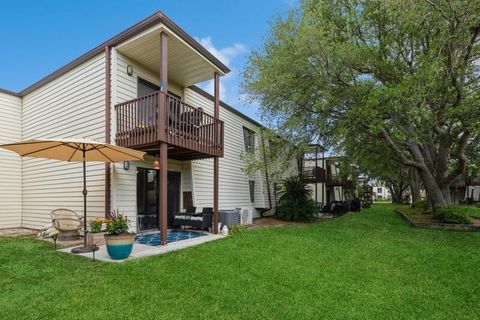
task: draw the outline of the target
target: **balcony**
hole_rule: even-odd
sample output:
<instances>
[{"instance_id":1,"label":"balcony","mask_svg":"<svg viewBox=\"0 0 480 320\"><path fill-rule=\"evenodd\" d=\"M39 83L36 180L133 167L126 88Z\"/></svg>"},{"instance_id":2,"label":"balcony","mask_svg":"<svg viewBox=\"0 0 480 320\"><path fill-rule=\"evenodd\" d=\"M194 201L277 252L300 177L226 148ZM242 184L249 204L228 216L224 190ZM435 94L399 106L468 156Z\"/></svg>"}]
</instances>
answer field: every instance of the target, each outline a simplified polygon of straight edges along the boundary
<instances>
[{"instance_id":1,"label":"balcony","mask_svg":"<svg viewBox=\"0 0 480 320\"><path fill-rule=\"evenodd\" d=\"M346 179L336 174L333 174L320 167L315 167L308 166L300 169L305 180L310 183L325 183L327 187L342 187L346 189L353 189L354 187L353 181L349 179Z\"/></svg>"},{"instance_id":2,"label":"balcony","mask_svg":"<svg viewBox=\"0 0 480 320\"><path fill-rule=\"evenodd\" d=\"M338 175L333 175L331 174L327 176L326 185L328 187L342 187L346 189L354 189L354 184L352 180L341 177Z\"/></svg>"},{"instance_id":3,"label":"balcony","mask_svg":"<svg viewBox=\"0 0 480 320\"><path fill-rule=\"evenodd\" d=\"M305 180L312 183L318 182L316 183L324 183L326 180L326 173L324 169L320 167L312 167L308 166L310 167L303 167L302 170L302 174Z\"/></svg>"},{"instance_id":4,"label":"balcony","mask_svg":"<svg viewBox=\"0 0 480 320\"><path fill-rule=\"evenodd\" d=\"M145 96L115 105L117 124L116 143L120 146L141 150L151 154L157 154L160 141L168 144L168 157L177 160L184 160L203 159L213 157L222 157L224 149L224 122L206 113L202 109L191 106L171 95L167 94L161 90Z\"/></svg>"}]
</instances>

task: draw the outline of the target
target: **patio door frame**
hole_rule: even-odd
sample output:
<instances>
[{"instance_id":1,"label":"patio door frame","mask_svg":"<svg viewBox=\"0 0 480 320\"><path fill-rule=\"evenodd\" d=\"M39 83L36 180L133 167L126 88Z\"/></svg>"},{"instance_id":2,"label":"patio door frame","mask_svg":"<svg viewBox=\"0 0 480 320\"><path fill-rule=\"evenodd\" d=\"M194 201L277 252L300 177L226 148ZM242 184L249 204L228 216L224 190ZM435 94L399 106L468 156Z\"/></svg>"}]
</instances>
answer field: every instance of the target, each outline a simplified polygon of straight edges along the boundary
<instances>
[{"instance_id":1,"label":"patio door frame","mask_svg":"<svg viewBox=\"0 0 480 320\"><path fill-rule=\"evenodd\" d=\"M155 231L159 231L159 224L158 207L160 203L159 198L160 179L159 172L151 168L143 167L137 167L136 183L137 189L136 193L137 209L137 232L139 233ZM139 208L140 195L139 188L139 175L141 171L151 171L155 172L155 178L156 182L154 191L155 197L155 207L151 211L155 212L155 226L152 228L144 229L140 229L141 225L138 217L140 213ZM174 213L180 211L181 191L181 172L177 171L168 171L167 178L168 183L167 187L168 215L168 223L169 227L173 225L173 219ZM148 191L146 185L143 189L145 193ZM144 199L148 198L147 194L143 194ZM170 188L174 188L173 192Z\"/></svg>"}]
</instances>

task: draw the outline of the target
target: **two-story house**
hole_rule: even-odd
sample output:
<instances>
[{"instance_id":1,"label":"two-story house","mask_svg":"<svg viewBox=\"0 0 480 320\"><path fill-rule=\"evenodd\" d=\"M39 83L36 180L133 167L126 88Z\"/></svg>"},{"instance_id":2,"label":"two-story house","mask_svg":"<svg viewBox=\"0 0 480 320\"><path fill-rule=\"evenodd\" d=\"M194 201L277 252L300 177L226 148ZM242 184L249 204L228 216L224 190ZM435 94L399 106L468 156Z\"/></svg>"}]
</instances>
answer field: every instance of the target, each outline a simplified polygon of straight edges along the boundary
<instances>
[{"instance_id":1,"label":"two-story house","mask_svg":"<svg viewBox=\"0 0 480 320\"><path fill-rule=\"evenodd\" d=\"M101 217L113 208L125 213L133 223L132 228L139 231L159 228L159 215L171 222L173 213L191 206L212 207L216 210L240 208L254 217L264 208L268 207L267 188L263 172L248 176L241 170L245 165L240 155L251 148L250 144L260 145L262 125L219 100L220 78L231 70L226 66L163 13L158 12L105 42L20 92L0 90L0 143L9 143L23 140L47 138L82 138L115 144L147 152L146 161L109 164L88 162L88 218ZM63 207L82 212L82 183L81 168L77 164L45 159L21 158L9 151L0 151L0 228L16 227L39 228L50 222L50 211ZM194 85L207 80L214 80L215 94L211 95ZM156 160L161 170L152 170Z\"/></svg>"}]
</instances>

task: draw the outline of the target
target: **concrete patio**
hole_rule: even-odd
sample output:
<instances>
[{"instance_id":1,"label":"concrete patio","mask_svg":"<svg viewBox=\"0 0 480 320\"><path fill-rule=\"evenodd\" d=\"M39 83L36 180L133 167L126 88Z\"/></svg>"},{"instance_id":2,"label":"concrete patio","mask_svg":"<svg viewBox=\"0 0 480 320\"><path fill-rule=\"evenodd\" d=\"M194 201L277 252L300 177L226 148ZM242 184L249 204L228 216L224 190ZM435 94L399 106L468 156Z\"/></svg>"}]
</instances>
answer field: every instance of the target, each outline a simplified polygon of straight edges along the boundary
<instances>
[{"instance_id":1,"label":"concrete patio","mask_svg":"<svg viewBox=\"0 0 480 320\"><path fill-rule=\"evenodd\" d=\"M135 242L133 248L131 255L127 259L121 260L112 260L108 254L107 251L106 245L99 245L99 250L94 253L89 253L75 254L80 256L105 262L113 262L120 263L126 261L155 255L159 255L199 245L208 242L221 239L227 237L222 235L207 234L200 237L170 243L166 246L152 246ZM57 251L71 254L72 247L60 249Z\"/></svg>"}]
</instances>

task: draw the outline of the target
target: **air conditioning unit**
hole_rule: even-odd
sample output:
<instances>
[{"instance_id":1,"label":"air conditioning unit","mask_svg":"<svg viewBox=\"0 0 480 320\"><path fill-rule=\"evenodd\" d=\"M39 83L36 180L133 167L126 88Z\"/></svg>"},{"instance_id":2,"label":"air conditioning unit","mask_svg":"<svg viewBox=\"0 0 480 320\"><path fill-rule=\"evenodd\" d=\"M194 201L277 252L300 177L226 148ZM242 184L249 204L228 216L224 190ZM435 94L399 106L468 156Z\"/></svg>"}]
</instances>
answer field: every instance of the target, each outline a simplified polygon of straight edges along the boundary
<instances>
[{"instance_id":1,"label":"air conditioning unit","mask_svg":"<svg viewBox=\"0 0 480 320\"><path fill-rule=\"evenodd\" d=\"M220 216L220 220L222 224L222 226L225 225L230 229L234 224L249 225L253 223L253 209L244 209L238 208L234 210L220 210L219 212Z\"/></svg>"},{"instance_id":2,"label":"air conditioning unit","mask_svg":"<svg viewBox=\"0 0 480 320\"><path fill-rule=\"evenodd\" d=\"M253 210L251 209L242 209L240 212L240 223L243 225L249 225L253 224Z\"/></svg>"}]
</instances>

